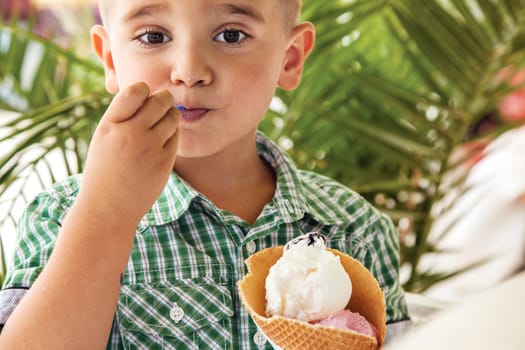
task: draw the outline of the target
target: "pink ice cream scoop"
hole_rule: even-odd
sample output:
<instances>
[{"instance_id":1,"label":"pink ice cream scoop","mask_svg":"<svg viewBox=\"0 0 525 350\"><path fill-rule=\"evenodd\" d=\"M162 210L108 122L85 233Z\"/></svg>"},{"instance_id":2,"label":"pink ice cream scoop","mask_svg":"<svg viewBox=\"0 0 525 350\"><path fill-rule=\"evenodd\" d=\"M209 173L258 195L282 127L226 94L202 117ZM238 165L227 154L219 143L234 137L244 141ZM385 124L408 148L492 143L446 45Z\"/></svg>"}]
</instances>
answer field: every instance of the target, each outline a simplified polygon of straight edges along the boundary
<instances>
[{"instance_id":1,"label":"pink ice cream scoop","mask_svg":"<svg viewBox=\"0 0 525 350\"><path fill-rule=\"evenodd\" d=\"M335 328L352 330L376 338L379 344L379 333L377 329L374 325L367 321L365 317L362 316L358 313L346 309L339 312L333 316L319 321L310 322L313 324L318 324L326 326Z\"/></svg>"}]
</instances>

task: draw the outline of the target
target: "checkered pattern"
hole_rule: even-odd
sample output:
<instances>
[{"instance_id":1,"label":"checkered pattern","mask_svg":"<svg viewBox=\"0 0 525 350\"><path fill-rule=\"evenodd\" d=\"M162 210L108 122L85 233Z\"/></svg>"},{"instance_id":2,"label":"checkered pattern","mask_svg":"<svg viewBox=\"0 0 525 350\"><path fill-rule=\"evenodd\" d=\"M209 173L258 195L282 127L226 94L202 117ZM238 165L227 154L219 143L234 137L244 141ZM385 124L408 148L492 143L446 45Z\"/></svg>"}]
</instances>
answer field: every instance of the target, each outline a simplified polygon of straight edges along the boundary
<instances>
[{"instance_id":1,"label":"checkered pattern","mask_svg":"<svg viewBox=\"0 0 525 350\"><path fill-rule=\"evenodd\" d=\"M122 286L108 349L272 349L270 344L260 345L257 329L239 302L235 284L246 272L244 261L250 254L270 246L282 245L294 237L310 231L319 231L326 236L331 247L346 252L362 262L377 278L386 298L388 321L406 319L407 313L403 292L398 281L398 244L396 232L390 220L367 203L362 197L345 187L317 174L296 169L289 158L260 133L257 138L258 153L277 173L277 189L273 201L266 205L256 222L251 226L239 218L218 208L209 200L197 192L175 174L171 176L162 194L138 226L126 273L122 276ZM39 196L28 207L19 224L20 242L15 254L15 260L0 293L0 309L17 302L6 293L30 287L47 261L52 250L62 221L78 193L80 176L67 179Z\"/></svg>"},{"instance_id":2,"label":"checkered pattern","mask_svg":"<svg viewBox=\"0 0 525 350\"><path fill-rule=\"evenodd\" d=\"M0 293L0 330L7 320L10 315L16 307L26 293L27 289L23 288L12 288L8 289L3 289Z\"/></svg>"}]
</instances>

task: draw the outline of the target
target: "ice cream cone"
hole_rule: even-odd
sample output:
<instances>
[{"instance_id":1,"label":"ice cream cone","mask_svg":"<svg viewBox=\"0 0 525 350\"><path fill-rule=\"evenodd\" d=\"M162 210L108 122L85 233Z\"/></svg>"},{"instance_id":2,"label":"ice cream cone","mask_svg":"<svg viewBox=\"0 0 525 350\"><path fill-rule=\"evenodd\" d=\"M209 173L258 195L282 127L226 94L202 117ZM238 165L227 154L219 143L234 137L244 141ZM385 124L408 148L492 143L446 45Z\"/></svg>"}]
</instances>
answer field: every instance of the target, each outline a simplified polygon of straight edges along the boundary
<instances>
[{"instance_id":1,"label":"ice cream cone","mask_svg":"<svg viewBox=\"0 0 525 350\"><path fill-rule=\"evenodd\" d=\"M351 277L353 289L351 299L347 308L362 315L377 328L379 335L379 345L376 338L349 330L345 330L319 325L313 325L306 322L280 316L265 317L266 297L265 281L270 268L282 256L283 246L264 249L247 259L248 273L238 284L239 291L241 300L244 306L263 333L275 344L286 350L328 349L333 350L343 349L347 350L352 349L377 349L382 346L386 330L386 316L384 296L376 280L371 274L361 263L347 255L332 249L327 249L338 256L344 268Z\"/></svg>"}]
</instances>

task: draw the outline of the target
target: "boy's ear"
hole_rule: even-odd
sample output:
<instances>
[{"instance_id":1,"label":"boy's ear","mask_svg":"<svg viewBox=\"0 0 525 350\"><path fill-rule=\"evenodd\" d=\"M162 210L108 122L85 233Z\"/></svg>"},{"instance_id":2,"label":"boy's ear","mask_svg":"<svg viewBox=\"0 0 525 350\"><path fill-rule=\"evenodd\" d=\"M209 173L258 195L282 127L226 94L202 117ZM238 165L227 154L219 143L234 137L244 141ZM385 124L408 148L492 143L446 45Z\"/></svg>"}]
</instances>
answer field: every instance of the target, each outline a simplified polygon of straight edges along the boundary
<instances>
[{"instance_id":1,"label":"boy's ear","mask_svg":"<svg viewBox=\"0 0 525 350\"><path fill-rule=\"evenodd\" d=\"M288 48L287 49L285 59L278 82L278 85L282 88L288 90L293 90L299 85L301 78L305 61L308 56L314 47L315 37L315 29L312 23L308 22L303 22L296 26L293 30Z\"/></svg>"},{"instance_id":2,"label":"boy's ear","mask_svg":"<svg viewBox=\"0 0 525 350\"><path fill-rule=\"evenodd\" d=\"M106 90L111 93L114 94L118 92L118 82L113 61L110 47L110 43L108 35L104 27L100 25L95 25L91 30L91 40L93 49L96 54L102 63L104 67L105 71L105 80Z\"/></svg>"}]
</instances>

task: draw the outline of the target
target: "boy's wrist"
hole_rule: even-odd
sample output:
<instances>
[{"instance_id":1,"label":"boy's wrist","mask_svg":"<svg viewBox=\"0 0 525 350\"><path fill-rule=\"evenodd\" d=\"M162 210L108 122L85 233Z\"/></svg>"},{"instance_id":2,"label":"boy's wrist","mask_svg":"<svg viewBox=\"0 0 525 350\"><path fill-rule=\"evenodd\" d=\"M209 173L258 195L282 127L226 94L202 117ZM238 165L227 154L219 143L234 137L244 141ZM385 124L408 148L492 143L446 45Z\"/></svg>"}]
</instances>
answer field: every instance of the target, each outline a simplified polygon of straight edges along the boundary
<instances>
[{"instance_id":1,"label":"boy's wrist","mask_svg":"<svg viewBox=\"0 0 525 350\"><path fill-rule=\"evenodd\" d=\"M67 216L74 215L79 224L85 224L94 227L104 227L111 231L120 232L130 232L134 233L142 217L140 213L132 213L126 210L123 206L119 206L114 203L107 203L96 196L92 196L88 194L83 194L81 190Z\"/></svg>"}]
</instances>

